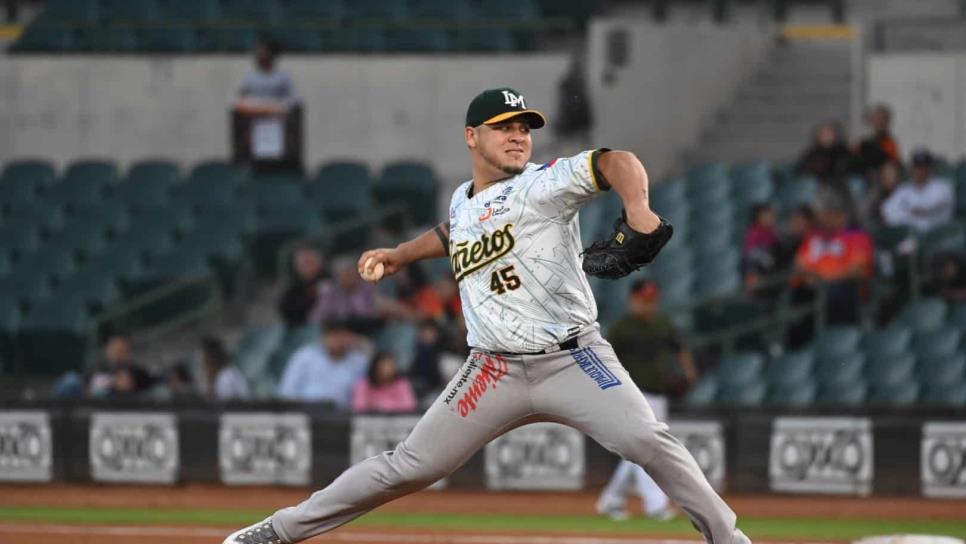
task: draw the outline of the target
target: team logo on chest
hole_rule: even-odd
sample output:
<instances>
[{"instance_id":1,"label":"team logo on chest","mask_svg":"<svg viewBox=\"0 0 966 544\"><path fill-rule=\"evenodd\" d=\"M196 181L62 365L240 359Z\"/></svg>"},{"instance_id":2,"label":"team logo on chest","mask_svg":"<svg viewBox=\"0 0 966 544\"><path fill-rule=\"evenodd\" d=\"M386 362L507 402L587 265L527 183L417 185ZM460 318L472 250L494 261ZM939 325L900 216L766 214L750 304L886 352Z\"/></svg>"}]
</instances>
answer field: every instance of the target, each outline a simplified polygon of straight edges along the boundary
<instances>
[{"instance_id":1,"label":"team logo on chest","mask_svg":"<svg viewBox=\"0 0 966 544\"><path fill-rule=\"evenodd\" d=\"M515 242L512 232L513 223L508 223L501 229L489 234L483 234L479 240L471 242L469 241L455 242L451 239L451 263L456 281L459 281L467 275L477 270L507 254L513 249Z\"/></svg>"}]
</instances>

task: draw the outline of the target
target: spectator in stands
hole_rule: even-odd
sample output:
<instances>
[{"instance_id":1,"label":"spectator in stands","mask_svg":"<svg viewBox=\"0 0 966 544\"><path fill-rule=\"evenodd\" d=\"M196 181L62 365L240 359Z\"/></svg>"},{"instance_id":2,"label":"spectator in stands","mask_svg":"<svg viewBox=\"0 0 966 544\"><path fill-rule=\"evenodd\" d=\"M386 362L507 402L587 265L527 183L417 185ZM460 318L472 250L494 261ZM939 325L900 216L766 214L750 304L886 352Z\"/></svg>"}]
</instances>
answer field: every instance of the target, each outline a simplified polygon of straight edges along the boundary
<instances>
[{"instance_id":1,"label":"spectator in stands","mask_svg":"<svg viewBox=\"0 0 966 544\"><path fill-rule=\"evenodd\" d=\"M351 322L344 320L331 320L326 322L319 342L306 345L295 352L287 363L277 390L278 396L283 399L310 402L328 402L340 409L349 409L355 383L367 373L369 359L365 340L357 334Z\"/></svg>"},{"instance_id":2,"label":"spectator in stands","mask_svg":"<svg viewBox=\"0 0 966 544\"><path fill-rule=\"evenodd\" d=\"M259 40L255 47L255 68L246 75L238 91L239 96L234 105L236 111L252 116L267 115L275 115L285 113L296 99L294 85L289 75L278 68L276 63L279 52L278 45L271 41Z\"/></svg>"},{"instance_id":3,"label":"spectator in stands","mask_svg":"<svg viewBox=\"0 0 966 544\"><path fill-rule=\"evenodd\" d=\"M815 128L811 145L803 152L796 165L796 172L801 175L813 176L824 182L838 182L846 176L851 165L852 157L843 138L841 126L835 122L827 122L819 125Z\"/></svg>"},{"instance_id":4,"label":"spectator in stands","mask_svg":"<svg viewBox=\"0 0 966 544\"><path fill-rule=\"evenodd\" d=\"M380 323L376 289L372 283L362 281L359 275L354 261L344 257L336 260L333 266L335 278L321 282L316 303L310 313L309 322L315 324L330 320L351 320L368 330L376 328Z\"/></svg>"},{"instance_id":5,"label":"spectator in stands","mask_svg":"<svg viewBox=\"0 0 966 544\"><path fill-rule=\"evenodd\" d=\"M762 279L774 273L777 268L777 253L779 249L780 239L776 224L777 218L774 207L769 204L757 204L752 207L750 225L744 240L742 259L742 270L746 291L750 293L755 291Z\"/></svg>"},{"instance_id":6,"label":"spectator in stands","mask_svg":"<svg viewBox=\"0 0 966 544\"><path fill-rule=\"evenodd\" d=\"M203 370L206 380L206 397L210 400L220 400L247 399L250 395L249 383L236 367L231 364L230 357L221 340L215 337L208 336L202 339L200 345L200 356Z\"/></svg>"},{"instance_id":7,"label":"spectator in stands","mask_svg":"<svg viewBox=\"0 0 966 544\"><path fill-rule=\"evenodd\" d=\"M815 215L810 205L804 204L794 209L788 218L783 233L776 251L776 271L788 271L793 268L797 252L806 238L815 228Z\"/></svg>"},{"instance_id":8,"label":"spectator in stands","mask_svg":"<svg viewBox=\"0 0 966 544\"><path fill-rule=\"evenodd\" d=\"M660 292L657 284L650 280L639 280L633 284L630 296L629 314L615 322L608 337L617 355L624 363L632 379L644 392L678 398L687 391L697 374L693 357L681 340L679 333L668 317L659 312Z\"/></svg>"},{"instance_id":9,"label":"spectator in stands","mask_svg":"<svg viewBox=\"0 0 966 544\"><path fill-rule=\"evenodd\" d=\"M195 398L199 396L187 362L181 361L169 368L165 375L165 380L163 396L169 400Z\"/></svg>"},{"instance_id":10,"label":"spectator in stands","mask_svg":"<svg viewBox=\"0 0 966 544\"><path fill-rule=\"evenodd\" d=\"M952 220L955 196L952 184L949 180L935 176L934 171L935 159L927 150L918 150L912 157L912 182L903 184L882 204L881 213L885 223L891 226L907 226L918 232L923 233Z\"/></svg>"},{"instance_id":11,"label":"spectator in stands","mask_svg":"<svg viewBox=\"0 0 966 544\"><path fill-rule=\"evenodd\" d=\"M359 412L403 413L415 411L417 405L416 397L412 386L407 378L400 373L395 357L390 352L378 352L373 357L369 365L368 374L357 382L354 388L352 400L352 411Z\"/></svg>"},{"instance_id":12,"label":"spectator in stands","mask_svg":"<svg viewBox=\"0 0 966 544\"><path fill-rule=\"evenodd\" d=\"M866 228L875 229L886 225L882 212L883 205L895 192L899 187L903 176L901 165L893 160L884 163L872 182L871 187L864 197L861 208L861 222Z\"/></svg>"},{"instance_id":13,"label":"spectator in stands","mask_svg":"<svg viewBox=\"0 0 966 544\"><path fill-rule=\"evenodd\" d=\"M294 278L290 284L283 293L278 302L278 311L283 321L287 327L298 327L306 324L310 312L317 302L319 295L319 283L326 278L323 256L317 249L310 247L299 248L294 254L293 259Z\"/></svg>"},{"instance_id":14,"label":"spectator in stands","mask_svg":"<svg viewBox=\"0 0 966 544\"><path fill-rule=\"evenodd\" d=\"M110 336L104 344L104 361L92 373L88 381L88 395L95 397L103 397L119 391L128 392L142 392L151 386L150 374L142 367L134 362L131 337L123 333L117 333ZM122 384L114 384L117 379L123 380Z\"/></svg>"},{"instance_id":15,"label":"spectator in stands","mask_svg":"<svg viewBox=\"0 0 966 544\"><path fill-rule=\"evenodd\" d=\"M859 320L860 295L863 284L873 273L873 243L871 237L863 231L856 229L847 229L848 223L847 213L841 203L829 198L822 204L818 214L818 228L805 239L796 256L796 267L802 290L798 300L813 298L820 283L824 284L826 298L827 318L828 323L855 323Z\"/></svg>"},{"instance_id":16,"label":"spectator in stands","mask_svg":"<svg viewBox=\"0 0 966 544\"><path fill-rule=\"evenodd\" d=\"M440 319L444 316L445 308L445 302L440 294L430 282L424 269L415 262L416 266L408 266L395 273L397 298L402 305L403 316L411 320L418 321L425 319Z\"/></svg>"},{"instance_id":17,"label":"spectator in stands","mask_svg":"<svg viewBox=\"0 0 966 544\"><path fill-rule=\"evenodd\" d=\"M876 104L867 111L865 120L871 131L870 135L858 143L854 150L854 172L867 178L871 179L882 165L889 161L902 162L898 143L891 132L891 124L892 112L886 104Z\"/></svg>"},{"instance_id":18,"label":"spectator in stands","mask_svg":"<svg viewBox=\"0 0 966 544\"><path fill-rule=\"evenodd\" d=\"M448 323L452 323L456 320L462 318L462 305L459 293L459 288L454 276L448 273L442 275L437 281L435 285L436 289L443 301L444 307L444 320Z\"/></svg>"},{"instance_id":19,"label":"spectator in stands","mask_svg":"<svg viewBox=\"0 0 966 544\"><path fill-rule=\"evenodd\" d=\"M443 336L438 323L433 320L424 320L420 325L417 336L416 349L410 373L413 385L420 397L431 394L443 385L443 380L440 370L440 358L443 345Z\"/></svg>"},{"instance_id":20,"label":"spectator in stands","mask_svg":"<svg viewBox=\"0 0 966 544\"><path fill-rule=\"evenodd\" d=\"M131 398L139 396L151 389L155 382L154 378L142 367L134 365L122 365L114 368L111 377L111 384L107 396L113 398Z\"/></svg>"},{"instance_id":21,"label":"spectator in stands","mask_svg":"<svg viewBox=\"0 0 966 544\"><path fill-rule=\"evenodd\" d=\"M966 302L966 252L945 252L936 256L932 267L937 271L935 280L926 285L925 292L936 295L953 304L960 304Z\"/></svg>"}]
</instances>

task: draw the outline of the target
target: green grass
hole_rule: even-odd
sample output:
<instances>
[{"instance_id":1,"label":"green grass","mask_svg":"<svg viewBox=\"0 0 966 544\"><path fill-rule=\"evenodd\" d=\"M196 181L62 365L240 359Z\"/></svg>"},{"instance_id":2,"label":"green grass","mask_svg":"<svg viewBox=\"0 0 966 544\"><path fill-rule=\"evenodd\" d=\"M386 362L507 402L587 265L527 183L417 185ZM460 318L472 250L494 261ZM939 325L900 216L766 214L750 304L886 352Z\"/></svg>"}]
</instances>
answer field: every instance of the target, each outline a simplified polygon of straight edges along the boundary
<instances>
[{"instance_id":1,"label":"green grass","mask_svg":"<svg viewBox=\"0 0 966 544\"><path fill-rule=\"evenodd\" d=\"M619 522L592 516L477 514L445 514L374 512L354 522L354 526L377 528L400 528L441 530L504 531L526 533L559 532L563 533L642 534L658 536L699 536L683 517L666 523L640 518ZM205 510L33 507L0 507L0 522L27 522L106 525L161 524L224 526L245 525L266 516L271 512L254 510ZM836 520L818 519L741 518L740 525L751 538L794 539L851 539L878 534L919 533L966 537L966 521L887 520L857 519Z\"/></svg>"}]
</instances>

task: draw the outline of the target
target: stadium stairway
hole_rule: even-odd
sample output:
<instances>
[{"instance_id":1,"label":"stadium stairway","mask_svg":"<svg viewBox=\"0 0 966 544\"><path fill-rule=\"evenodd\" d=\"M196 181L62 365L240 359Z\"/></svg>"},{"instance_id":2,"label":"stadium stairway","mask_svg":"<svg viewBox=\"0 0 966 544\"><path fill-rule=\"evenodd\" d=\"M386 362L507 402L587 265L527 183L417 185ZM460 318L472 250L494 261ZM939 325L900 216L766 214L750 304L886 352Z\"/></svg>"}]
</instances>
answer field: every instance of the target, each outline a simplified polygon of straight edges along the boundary
<instances>
[{"instance_id":1,"label":"stadium stairway","mask_svg":"<svg viewBox=\"0 0 966 544\"><path fill-rule=\"evenodd\" d=\"M849 40L819 42L795 41L777 44L756 73L742 83L732 100L723 108L692 150L683 154L684 164L691 165L711 161L735 163L752 159L765 159L776 163L785 162L797 156L810 140L813 127L820 122L835 120L847 126L849 120L851 73Z\"/></svg>"}]
</instances>

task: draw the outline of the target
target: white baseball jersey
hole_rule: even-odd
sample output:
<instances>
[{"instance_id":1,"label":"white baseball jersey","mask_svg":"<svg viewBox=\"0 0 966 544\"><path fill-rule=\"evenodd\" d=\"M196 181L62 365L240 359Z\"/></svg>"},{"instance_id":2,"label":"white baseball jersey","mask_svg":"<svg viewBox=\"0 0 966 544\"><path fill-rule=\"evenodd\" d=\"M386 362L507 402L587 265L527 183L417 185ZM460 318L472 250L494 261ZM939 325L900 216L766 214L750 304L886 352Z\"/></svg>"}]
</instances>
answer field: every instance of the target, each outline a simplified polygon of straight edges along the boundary
<instances>
[{"instance_id":1,"label":"white baseball jersey","mask_svg":"<svg viewBox=\"0 0 966 544\"><path fill-rule=\"evenodd\" d=\"M477 194L472 194L472 181L464 182L455 192L450 203L450 260L460 291L470 346L497 352L523 353L539 351L565 340L597 320L597 307L586 277L581 267L581 245L577 209L601 190L595 164L601 150L592 150L567 158L556 159L543 165L528 163L523 173L494 184Z\"/></svg>"}]
</instances>

